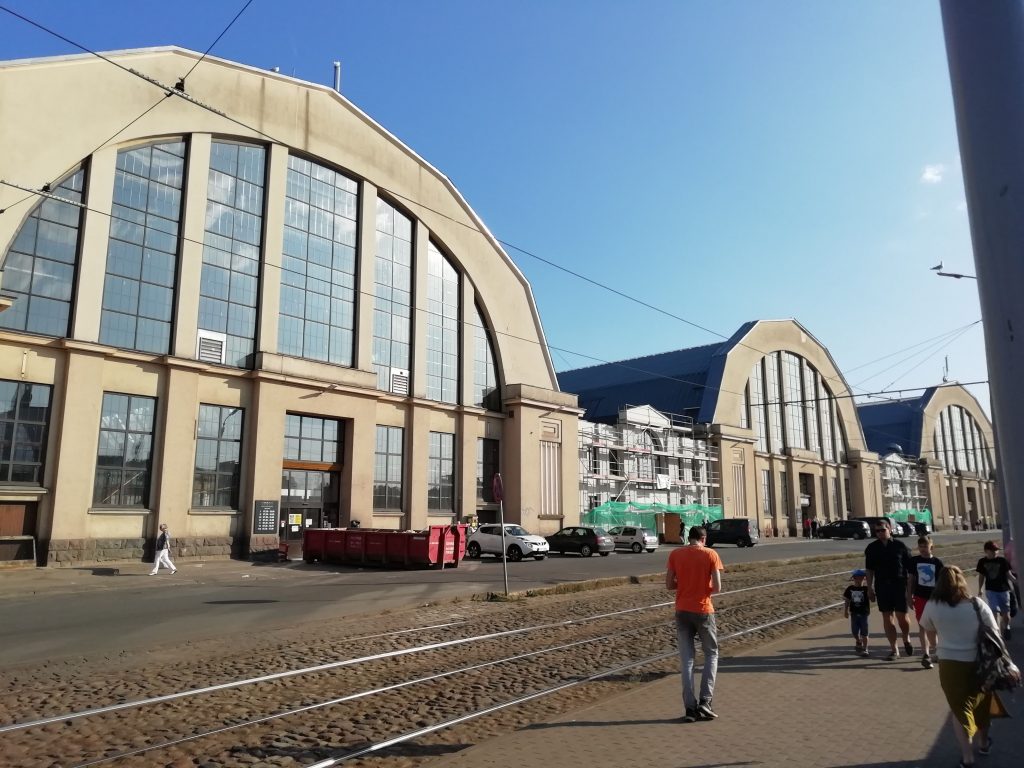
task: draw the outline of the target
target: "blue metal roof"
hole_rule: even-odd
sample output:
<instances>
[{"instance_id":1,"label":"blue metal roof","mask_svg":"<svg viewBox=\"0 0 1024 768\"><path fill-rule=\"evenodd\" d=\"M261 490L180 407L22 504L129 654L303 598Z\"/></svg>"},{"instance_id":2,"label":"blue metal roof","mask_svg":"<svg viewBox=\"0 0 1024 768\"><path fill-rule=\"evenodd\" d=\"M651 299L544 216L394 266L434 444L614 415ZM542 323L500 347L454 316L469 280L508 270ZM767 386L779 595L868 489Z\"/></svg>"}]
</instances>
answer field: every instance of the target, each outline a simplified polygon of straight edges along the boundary
<instances>
[{"instance_id":1,"label":"blue metal roof","mask_svg":"<svg viewBox=\"0 0 1024 768\"><path fill-rule=\"evenodd\" d=\"M713 418L726 356L755 323L746 323L727 341L562 372L558 373L559 389L578 394L579 406L586 410L584 418L591 421L615 423L619 409L627 405L649 405L659 411L690 416L700 423Z\"/></svg>"},{"instance_id":2,"label":"blue metal roof","mask_svg":"<svg viewBox=\"0 0 1024 768\"><path fill-rule=\"evenodd\" d=\"M921 456L921 439L923 432L923 412L935 391L935 387L927 389L921 396L901 400L857 405L858 416L864 432L868 449L881 455L885 455L893 451L892 444L900 445L902 455L917 457Z\"/></svg>"}]
</instances>

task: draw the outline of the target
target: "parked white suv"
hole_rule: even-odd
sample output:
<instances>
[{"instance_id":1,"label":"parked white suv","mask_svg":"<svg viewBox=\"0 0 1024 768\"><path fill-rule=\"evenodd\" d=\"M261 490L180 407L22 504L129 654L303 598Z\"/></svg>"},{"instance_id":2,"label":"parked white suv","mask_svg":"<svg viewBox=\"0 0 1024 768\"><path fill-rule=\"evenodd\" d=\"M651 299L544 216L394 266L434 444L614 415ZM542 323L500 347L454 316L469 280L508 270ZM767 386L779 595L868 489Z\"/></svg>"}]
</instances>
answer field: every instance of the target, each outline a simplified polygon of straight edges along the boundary
<instances>
[{"instance_id":1,"label":"parked white suv","mask_svg":"<svg viewBox=\"0 0 1024 768\"><path fill-rule=\"evenodd\" d=\"M650 553L654 552L658 546L658 536L650 529L632 526L618 526L608 530L608 534L613 538L616 549L630 549L635 553L640 553L645 550Z\"/></svg>"},{"instance_id":2,"label":"parked white suv","mask_svg":"<svg viewBox=\"0 0 1024 768\"><path fill-rule=\"evenodd\" d=\"M505 534L504 539L505 553L510 561L517 562L526 557L532 557L540 561L549 553L549 545L545 538L531 534L517 524L505 524ZM484 554L492 554L499 557L503 555L501 525L486 524L480 526L468 539L466 552L469 558L477 558Z\"/></svg>"}]
</instances>

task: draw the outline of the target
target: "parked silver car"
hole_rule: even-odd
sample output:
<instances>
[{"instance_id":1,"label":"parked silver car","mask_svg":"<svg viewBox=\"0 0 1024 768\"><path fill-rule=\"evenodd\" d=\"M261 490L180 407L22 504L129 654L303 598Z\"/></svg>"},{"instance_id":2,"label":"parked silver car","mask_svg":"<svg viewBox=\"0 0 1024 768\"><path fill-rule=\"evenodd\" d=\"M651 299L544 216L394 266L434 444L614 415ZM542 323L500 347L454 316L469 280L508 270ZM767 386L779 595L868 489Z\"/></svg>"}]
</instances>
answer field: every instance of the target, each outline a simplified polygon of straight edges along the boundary
<instances>
[{"instance_id":1,"label":"parked silver car","mask_svg":"<svg viewBox=\"0 0 1024 768\"><path fill-rule=\"evenodd\" d=\"M612 537L616 549L629 549L636 553L640 553L645 550L649 553L653 553L657 548L659 543L657 534L650 529L634 526L617 526L608 530L608 535Z\"/></svg>"},{"instance_id":2,"label":"parked silver car","mask_svg":"<svg viewBox=\"0 0 1024 768\"><path fill-rule=\"evenodd\" d=\"M481 525L468 539L466 552L469 558L477 558L484 554L492 554L500 557L505 554L510 561L517 562L526 557L532 557L540 561L549 553L549 544L545 538L530 533L517 524L505 524L504 553L502 548L502 538L501 525Z\"/></svg>"}]
</instances>

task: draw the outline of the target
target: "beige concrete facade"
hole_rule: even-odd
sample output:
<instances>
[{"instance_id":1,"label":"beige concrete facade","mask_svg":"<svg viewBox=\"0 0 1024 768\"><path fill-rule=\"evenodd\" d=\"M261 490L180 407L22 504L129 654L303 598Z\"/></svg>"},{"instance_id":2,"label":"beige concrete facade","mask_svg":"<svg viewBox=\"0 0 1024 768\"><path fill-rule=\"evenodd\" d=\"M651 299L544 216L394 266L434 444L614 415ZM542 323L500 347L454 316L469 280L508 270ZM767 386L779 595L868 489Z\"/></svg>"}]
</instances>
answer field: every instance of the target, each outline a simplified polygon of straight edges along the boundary
<instances>
[{"instance_id":1,"label":"beige concrete facade","mask_svg":"<svg viewBox=\"0 0 1024 768\"><path fill-rule=\"evenodd\" d=\"M253 528L256 501L281 501L286 417L291 414L338 422L340 455L331 467L337 523L358 519L364 527L417 528L471 518L494 503L479 492L478 440L497 440L505 493L505 518L544 534L558 529L567 510L575 515L577 498L576 397L560 393L529 284L449 180L339 94L328 88L207 56L186 82L187 95L210 110L91 56L0 63L0 102L19 106L0 126L4 181L32 190L85 167L85 186L67 335L57 336L0 329L0 381L51 386L42 472L37 483L0 482L0 516L20 505L41 550L40 562L57 564L141 556L160 522L169 523L179 556L277 551L278 536ZM352 367L283 354L278 349L285 197L290 157L299 157L342 173L359 184ZM186 152L169 353L154 354L100 344L118 152L166 140L185 140ZM212 146L224 141L243 142L266 150L255 343L250 368L201 362L196 352ZM380 391L374 366L374 267L378 238L375 226L379 199L413 221L409 393ZM93 505L103 393L136 395L156 399L146 506ZM434 243L458 274L457 395L451 403L428 398L427 243ZM196 505L193 490L200 405L242 410L243 417L236 506ZM403 429L401 510L374 509L375 454L378 426ZM110 58L163 84L174 84L200 55L174 48L115 53ZM430 434L454 435L453 508L439 511L428 506ZM0 253L6 259L19 233L46 198L0 185ZM500 402L485 408L474 403L474 305L485 320Z\"/></svg>"}]
</instances>

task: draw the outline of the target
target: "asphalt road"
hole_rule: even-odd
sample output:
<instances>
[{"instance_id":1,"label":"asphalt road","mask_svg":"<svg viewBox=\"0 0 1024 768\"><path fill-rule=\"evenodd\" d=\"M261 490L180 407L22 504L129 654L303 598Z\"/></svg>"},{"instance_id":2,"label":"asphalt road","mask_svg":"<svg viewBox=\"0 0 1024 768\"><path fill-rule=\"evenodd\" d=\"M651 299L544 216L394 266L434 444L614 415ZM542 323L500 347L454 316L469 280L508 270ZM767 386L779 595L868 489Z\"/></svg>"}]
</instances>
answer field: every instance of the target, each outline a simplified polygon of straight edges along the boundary
<instances>
[{"instance_id":1,"label":"asphalt road","mask_svg":"<svg viewBox=\"0 0 1024 768\"><path fill-rule=\"evenodd\" d=\"M392 571L296 563L265 565L236 561L178 564L178 574L149 577L149 564L127 564L109 568L53 569L0 573L0 607L6 620L0 622L0 667L70 658L86 659L205 638L260 631L346 615L370 613L504 590L503 563L488 556L479 561L465 560L457 569ZM673 546L662 545L655 553L618 552L606 557L552 556L542 561L527 560L507 564L510 592L606 577L662 573ZM724 545L716 548L726 566L737 563L864 551L865 542L785 539L744 549ZM999 535L996 531L976 534L937 534L935 538L940 557L942 542L977 540L980 557L982 540Z\"/></svg>"}]
</instances>

